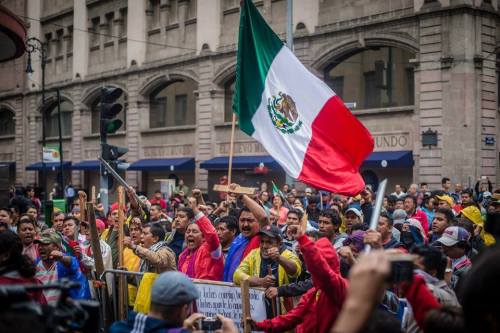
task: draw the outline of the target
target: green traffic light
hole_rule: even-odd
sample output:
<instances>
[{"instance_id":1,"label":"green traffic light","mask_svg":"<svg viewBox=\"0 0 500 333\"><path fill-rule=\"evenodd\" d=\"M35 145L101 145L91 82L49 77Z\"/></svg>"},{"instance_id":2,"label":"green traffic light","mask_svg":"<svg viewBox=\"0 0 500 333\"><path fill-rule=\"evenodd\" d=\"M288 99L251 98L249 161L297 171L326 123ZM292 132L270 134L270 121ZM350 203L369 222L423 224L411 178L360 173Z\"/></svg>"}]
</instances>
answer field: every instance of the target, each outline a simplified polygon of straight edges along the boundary
<instances>
[{"instance_id":1,"label":"green traffic light","mask_svg":"<svg viewBox=\"0 0 500 333\"><path fill-rule=\"evenodd\" d=\"M109 134L117 133L115 132L121 127L123 123L122 121L118 119L113 119L115 120L110 120L106 122L105 127L105 132Z\"/></svg>"}]
</instances>

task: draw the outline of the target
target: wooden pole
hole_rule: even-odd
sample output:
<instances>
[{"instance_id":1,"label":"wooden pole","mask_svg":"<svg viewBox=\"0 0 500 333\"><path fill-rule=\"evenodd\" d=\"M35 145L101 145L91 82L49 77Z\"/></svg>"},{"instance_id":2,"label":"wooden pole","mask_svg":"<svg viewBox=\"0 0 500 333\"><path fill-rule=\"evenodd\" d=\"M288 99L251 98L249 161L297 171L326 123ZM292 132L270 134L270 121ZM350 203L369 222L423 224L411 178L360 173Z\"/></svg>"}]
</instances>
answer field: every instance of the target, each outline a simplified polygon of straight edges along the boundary
<instances>
[{"instance_id":1,"label":"wooden pole","mask_svg":"<svg viewBox=\"0 0 500 333\"><path fill-rule=\"evenodd\" d=\"M79 198L80 214L80 220L83 221L87 221L86 218L86 206L87 196L85 192L83 191L79 191L78 194Z\"/></svg>"},{"instance_id":2,"label":"wooden pole","mask_svg":"<svg viewBox=\"0 0 500 333\"><path fill-rule=\"evenodd\" d=\"M275 299L271 299L272 312L273 318L277 316L277 312ZM268 275L273 275L272 272L272 266L270 265L267 266L268 271Z\"/></svg>"},{"instance_id":3,"label":"wooden pole","mask_svg":"<svg viewBox=\"0 0 500 333\"><path fill-rule=\"evenodd\" d=\"M121 269L124 265L124 259L123 255L124 247L124 227L125 217L124 213L125 201L125 197L124 190L123 186L119 186L118 189L118 267ZM125 320L126 316L126 308L127 303L126 296L125 292L127 287L126 280L124 275L120 274L118 277L118 305L119 309L118 312L119 320Z\"/></svg>"},{"instance_id":4,"label":"wooden pole","mask_svg":"<svg viewBox=\"0 0 500 333\"><path fill-rule=\"evenodd\" d=\"M95 263L96 274L99 278L104 271L104 267L100 244L99 236L98 231L96 225L96 221L94 207L92 203L88 202L86 205L86 213L88 220L91 236L91 241L92 253Z\"/></svg>"},{"instance_id":5,"label":"wooden pole","mask_svg":"<svg viewBox=\"0 0 500 333\"><path fill-rule=\"evenodd\" d=\"M96 187L94 186L92 186L91 193L91 202L94 204L96 204Z\"/></svg>"},{"instance_id":6,"label":"wooden pole","mask_svg":"<svg viewBox=\"0 0 500 333\"><path fill-rule=\"evenodd\" d=\"M234 143L235 129L236 119L236 115L234 112L232 115L232 124L231 129L230 146L229 159L228 170L228 185L232 185L232 165L234 150Z\"/></svg>"},{"instance_id":7,"label":"wooden pole","mask_svg":"<svg viewBox=\"0 0 500 333\"><path fill-rule=\"evenodd\" d=\"M240 284L241 291L242 309L244 328L244 333L251 333L251 327L247 321L246 319L251 317L249 293L249 283L248 279L244 279Z\"/></svg>"}]
</instances>

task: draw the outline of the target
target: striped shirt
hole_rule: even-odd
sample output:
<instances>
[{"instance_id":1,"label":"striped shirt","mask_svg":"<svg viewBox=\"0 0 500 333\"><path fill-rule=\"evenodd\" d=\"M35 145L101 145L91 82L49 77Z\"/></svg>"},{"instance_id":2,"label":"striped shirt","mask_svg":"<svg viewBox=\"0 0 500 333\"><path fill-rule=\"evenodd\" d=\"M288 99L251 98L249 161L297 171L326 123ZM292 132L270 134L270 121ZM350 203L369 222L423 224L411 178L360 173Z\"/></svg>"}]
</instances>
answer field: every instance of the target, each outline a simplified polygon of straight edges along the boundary
<instances>
[{"instance_id":1,"label":"striped shirt","mask_svg":"<svg viewBox=\"0 0 500 333\"><path fill-rule=\"evenodd\" d=\"M52 283L56 283L58 280L57 266L57 262L53 262L51 266L47 270L45 267L41 259L36 266L36 276L44 285ZM60 291L56 289L48 289L43 291L44 295L47 301L47 304L52 305L56 305L60 295Z\"/></svg>"}]
</instances>

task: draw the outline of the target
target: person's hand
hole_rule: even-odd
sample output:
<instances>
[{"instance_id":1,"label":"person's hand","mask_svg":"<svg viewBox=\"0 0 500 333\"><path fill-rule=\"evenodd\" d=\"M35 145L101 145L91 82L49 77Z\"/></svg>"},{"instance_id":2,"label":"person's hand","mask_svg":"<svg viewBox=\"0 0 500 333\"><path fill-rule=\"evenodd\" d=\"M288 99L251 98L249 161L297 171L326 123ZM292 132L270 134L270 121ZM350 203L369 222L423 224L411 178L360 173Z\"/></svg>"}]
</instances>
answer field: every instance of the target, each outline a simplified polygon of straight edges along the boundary
<instances>
[{"instance_id":1,"label":"person's hand","mask_svg":"<svg viewBox=\"0 0 500 333\"><path fill-rule=\"evenodd\" d=\"M280 253L278 248L277 247L273 247L269 249L268 248L267 253L268 257L272 260L278 262L280 258Z\"/></svg>"},{"instance_id":2,"label":"person's hand","mask_svg":"<svg viewBox=\"0 0 500 333\"><path fill-rule=\"evenodd\" d=\"M382 238L380 233L376 231L372 230L368 230L365 235L364 238L364 244L370 245L373 249L380 249L383 247L382 242Z\"/></svg>"},{"instance_id":3,"label":"person's hand","mask_svg":"<svg viewBox=\"0 0 500 333\"><path fill-rule=\"evenodd\" d=\"M78 197L83 199L86 203L87 199L87 194L83 191L79 190L81 191L78 191Z\"/></svg>"},{"instance_id":4,"label":"person's hand","mask_svg":"<svg viewBox=\"0 0 500 333\"><path fill-rule=\"evenodd\" d=\"M201 329L201 327L197 327L200 319L204 319L206 317L202 314L198 313L194 313L184 320L183 324L183 328L190 330L196 330Z\"/></svg>"},{"instance_id":5,"label":"person's hand","mask_svg":"<svg viewBox=\"0 0 500 333\"><path fill-rule=\"evenodd\" d=\"M351 264L353 264L355 261L354 255L351 248L348 246L342 246L338 251L339 256L343 257L344 258Z\"/></svg>"},{"instance_id":6,"label":"person's hand","mask_svg":"<svg viewBox=\"0 0 500 333\"><path fill-rule=\"evenodd\" d=\"M82 251L80 246L78 245L76 245L72 247L76 258L80 259L82 254Z\"/></svg>"},{"instance_id":7,"label":"person's hand","mask_svg":"<svg viewBox=\"0 0 500 333\"><path fill-rule=\"evenodd\" d=\"M189 206L193 211L196 216L200 211L198 207L197 201L196 198L192 197L190 197L189 196L188 201Z\"/></svg>"},{"instance_id":8,"label":"person's hand","mask_svg":"<svg viewBox=\"0 0 500 333\"><path fill-rule=\"evenodd\" d=\"M272 275L266 275L265 277L260 279L260 285L265 288L267 288L272 287L276 285L276 280L274 276Z\"/></svg>"},{"instance_id":9,"label":"person's hand","mask_svg":"<svg viewBox=\"0 0 500 333\"><path fill-rule=\"evenodd\" d=\"M246 319L245 317L245 323L250 326L252 331L257 331L258 329L257 325L255 319L254 321L251 317L247 317Z\"/></svg>"},{"instance_id":10,"label":"person's hand","mask_svg":"<svg viewBox=\"0 0 500 333\"><path fill-rule=\"evenodd\" d=\"M352 267L349 274L349 284L347 292L347 296L338 318L331 332L359 332L365 324L372 313L375 305L379 303L384 292L385 282L389 275L391 268L387 254L383 251L377 250L361 255L357 264Z\"/></svg>"},{"instance_id":11,"label":"person's hand","mask_svg":"<svg viewBox=\"0 0 500 333\"><path fill-rule=\"evenodd\" d=\"M192 195L193 197L198 199L199 198L202 196L201 190L199 189L193 189L192 191Z\"/></svg>"},{"instance_id":12,"label":"person's hand","mask_svg":"<svg viewBox=\"0 0 500 333\"><path fill-rule=\"evenodd\" d=\"M288 230L295 240L297 240L305 234L305 231L303 227L299 225L289 225L287 228L287 232L288 234Z\"/></svg>"},{"instance_id":13,"label":"person's hand","mask_svg":"<svg viewBox=\"0 0 500 333\"><path fill-rule=\"evenodd\" d=\"M269 299L273 299L277 297L278 295L278 288L274 287L268 287L265 292L265 296Z\"/></svg>"},{"instance_id":14,"label":"person's hand","mask_svg":"<svg viewBox=\"0 0 500 333\"><path fill-rule=\"evenodd\" d=\"M223 316L219 314L216 315L217 319L221 322L221 329L214 332L219 333L238 333L239 331L237 327L234 322L230 319Z\"/></svg>"},{"instance_id":15,"label":"person's hand","mask_svg":"<svg viewBox=\"0 0 500 333\"><path fill-rule=\"evenodd\" d=\"M474 236L476 236L480 235L481 231L482 231L482 227L478 225L475 225L474 228Z\"/></svg>"},{"instance_id":16,"label":"person's hand","mask_svg":"<svg viewBox=\"0 0 500 333\"><path fill-rule=\"evenodd\" d=\"M135 249L135 248L134 244L135 245L132 241L131 237L126 237L128 236L124 237L123 241L124 245L125 246L131 249Z\"/></svg>"},{"instance_id":17,"label":"person's hand","mask_svg":"<svg viewBox=\"0 0 500 333\"><path fill-rule=\"evenodd\" d=\"M56 261L57 261L61 260L64 256L64 255L61 251L55 250L54 250L50 253L49 258Z\"/></svg>"},{"instance_id":18,"label":"person's hand","mask_svg":"<svg viewBox=\"0 0 500 333\"><path fill-rule=\"evenodd\" d=\"M222 213L228 212L227 211L227 201L223 200L225 201L221 201L219 205L215 211L214 210L213 214L218 216Z\"/></svg>"}]
</instances>

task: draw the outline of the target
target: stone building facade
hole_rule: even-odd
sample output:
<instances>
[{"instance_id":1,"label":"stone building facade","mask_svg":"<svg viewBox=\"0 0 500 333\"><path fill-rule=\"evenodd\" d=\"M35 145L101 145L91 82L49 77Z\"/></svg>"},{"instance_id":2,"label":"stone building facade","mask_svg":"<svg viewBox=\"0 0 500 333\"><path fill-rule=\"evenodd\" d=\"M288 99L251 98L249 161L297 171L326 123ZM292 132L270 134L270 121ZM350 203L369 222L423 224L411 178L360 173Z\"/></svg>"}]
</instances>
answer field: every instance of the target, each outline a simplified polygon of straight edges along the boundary
<instances>
[{"instance_id":1,"label":"stone building facade","mask_svg":"<svg viewBox=\"0 0 500 333\"><path fill-rule=\"evenodd\" d=\"M0 65L0 161L11 166L11 182L41 184L41 174L36 163L41 161L41 124L44 111L49 143L57 143L55 90L59 89L63 99L63 153L68 165L64 168L65 180L85 189L97 184L99 171L94 163L100 151L97 104L102 86L114 86L123 89L126 127L109 138L110 143L130 148L125 158L132 166L125 174L128 182L150 193L159 186L154 179L181 177L191 186L210 187L224 172L224 159L228 156L231 127L231 99L234 82L240 0L28 0L2 3L25 19L30 35L48 42L48 62L46 68L46 103L42 105L40 59L33 54L33 74L30 78L23 73L26 57ZM497 60L499 32L498 0L293 0L294 52L307 67L336 91L375 137L375 151L361 168L367 182L376 185L378 180L389 176L390 183L426 182L437 188L442 177L447 175L454 182L473 185L479 176L488 176L494 183L499 181L499 117ZM260 145L238 130L235 139L235 179L250 185L272 178L284 182L285 176ZM285 39L287 0L260 0L254 2L273 29ZM437 136L437 145L423 146L423 133L428 130ZM270 173L262 176L253 168L261 163L270 167ZM49 183L54 182L57 169L48 169Z\"/></svg>"}]
</instances>

